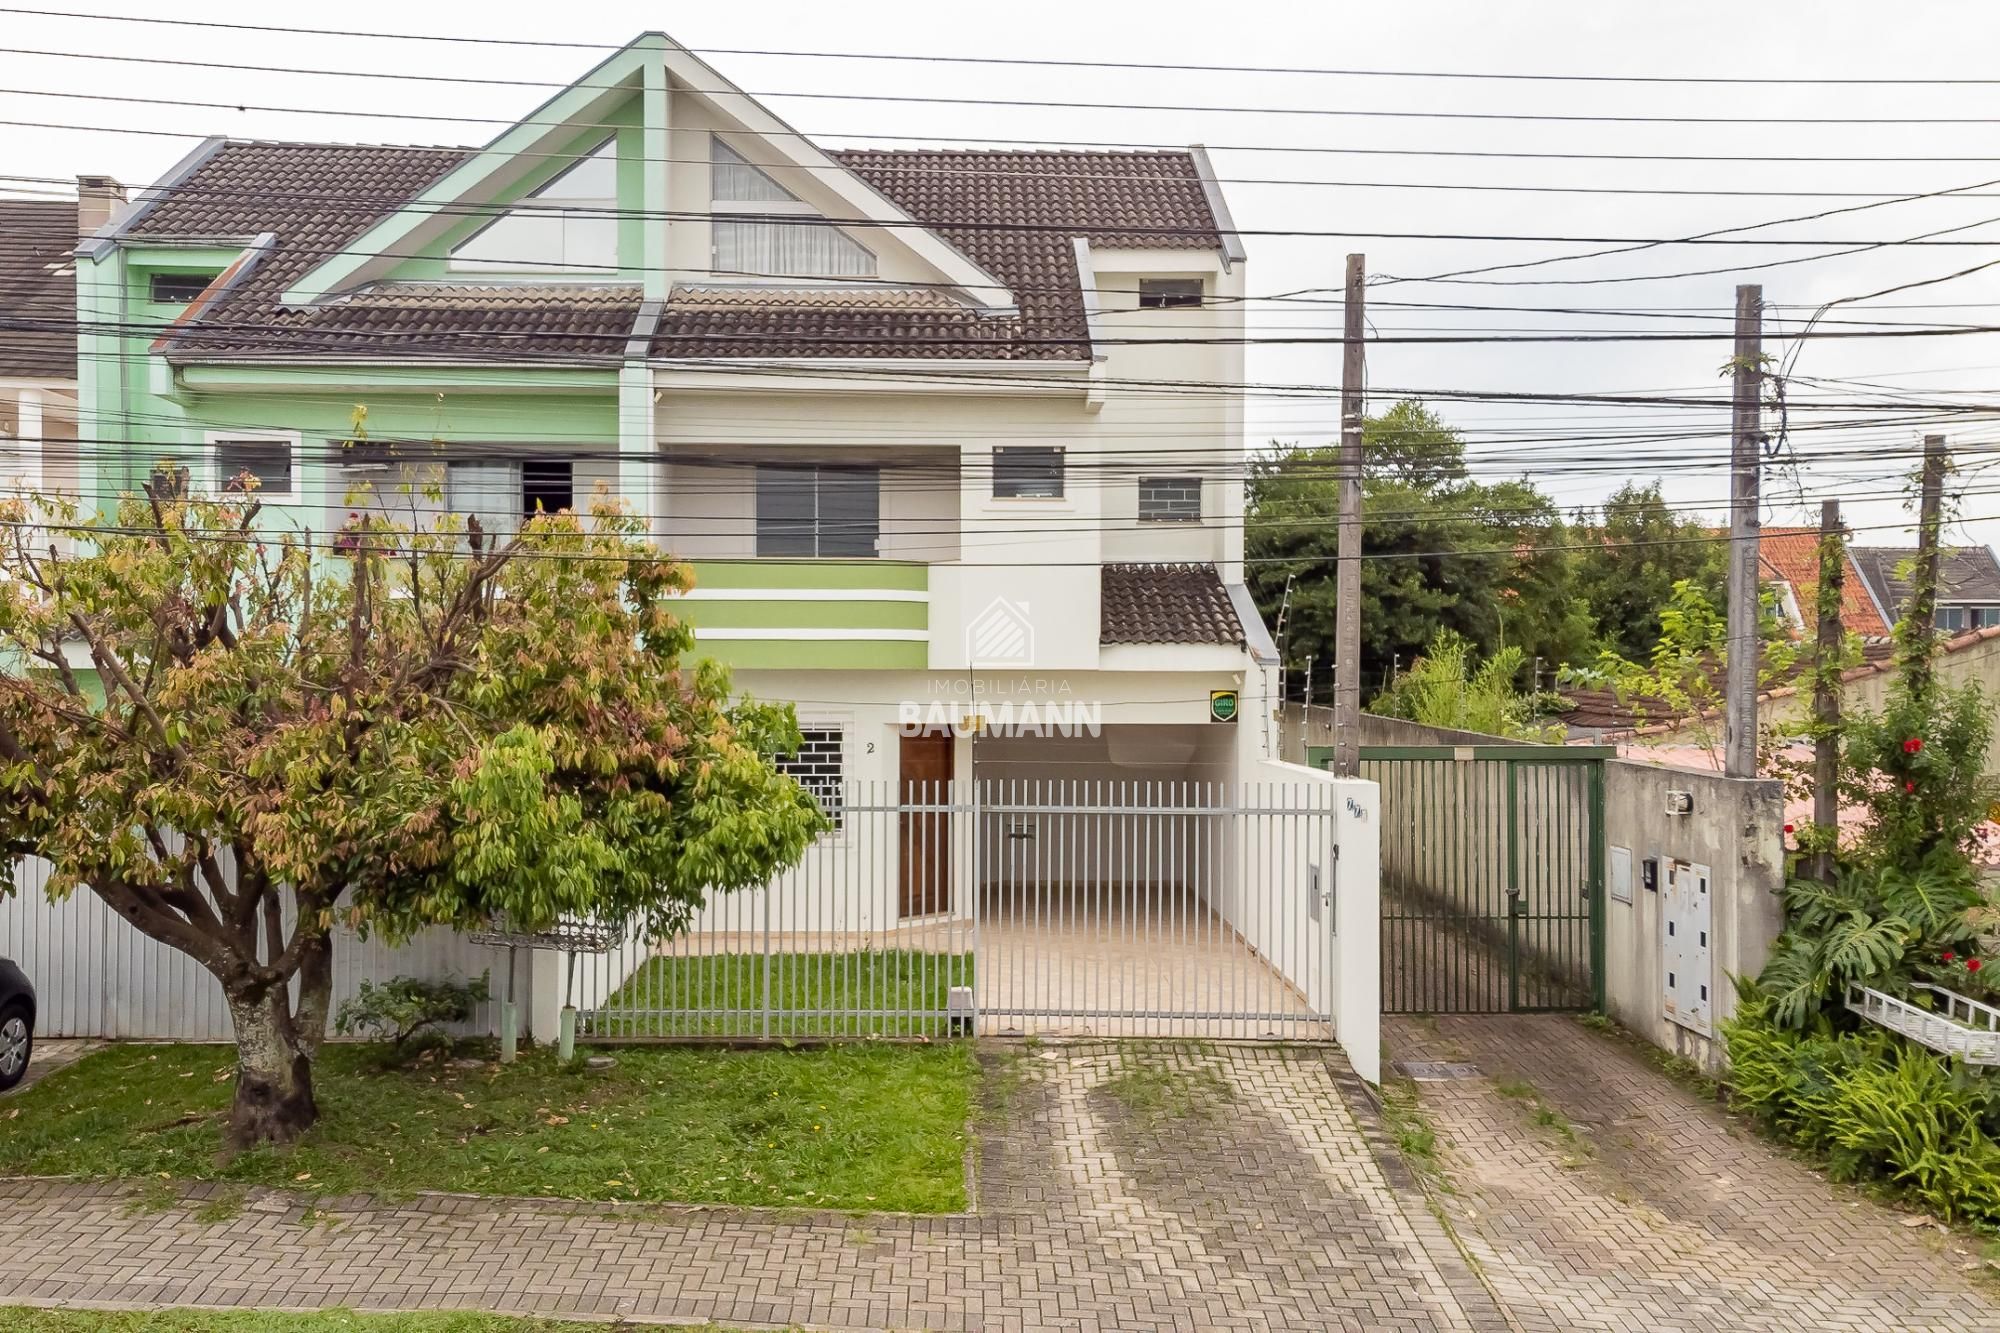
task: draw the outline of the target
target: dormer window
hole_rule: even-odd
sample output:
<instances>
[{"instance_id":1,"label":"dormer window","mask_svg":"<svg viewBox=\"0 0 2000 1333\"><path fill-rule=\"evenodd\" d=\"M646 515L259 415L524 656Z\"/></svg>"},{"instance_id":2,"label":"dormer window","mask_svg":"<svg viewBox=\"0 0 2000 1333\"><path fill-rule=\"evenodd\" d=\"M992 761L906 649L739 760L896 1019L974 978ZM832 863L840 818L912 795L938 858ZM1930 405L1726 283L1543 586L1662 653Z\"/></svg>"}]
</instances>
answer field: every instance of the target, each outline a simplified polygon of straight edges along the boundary
<instances>
[{"instance_id":1,"label":"dormer window","mask_svg":"<svg viewBox=\"0 0 2000 1333\"><path fill-rule=\"evenodd\" d=\"M717 136L711 136L711 197L715 218L712 225L712 267L717 275L781 276L827 278L876 276L877 257Z\"/></svg>"},{"instance_id":2,"label":"dormer window","mask_svg":"<svg viewBox=\"0 0 2000 1333\"><path fill-rule=\"evenodd\" d=\"M455 270L517 272L582 271L587 275L616 276L618 265L617 161L615 140L608 140L478 231L451 252L448 265Z\"/></svg>"}]
</instances>

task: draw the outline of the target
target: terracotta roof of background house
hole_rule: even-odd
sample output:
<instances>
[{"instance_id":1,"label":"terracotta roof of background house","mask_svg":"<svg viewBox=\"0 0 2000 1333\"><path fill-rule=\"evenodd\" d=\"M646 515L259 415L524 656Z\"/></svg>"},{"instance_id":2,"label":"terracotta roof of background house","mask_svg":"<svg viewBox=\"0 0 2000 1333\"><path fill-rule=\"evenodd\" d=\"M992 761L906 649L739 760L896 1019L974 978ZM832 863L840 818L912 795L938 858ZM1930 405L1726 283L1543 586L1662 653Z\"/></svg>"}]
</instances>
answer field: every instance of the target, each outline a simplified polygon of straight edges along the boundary
<instances>
[{"instance_id":1,"label":"terracotta roof of background house","mask_svg":"<svg viewBox=\"0 0 2000 1333\"><path fill-rule=\"evenodd\" d=\"M1764 527L1758 543L1762 578L1789 583L1805 622L1804 637L1813 637L1819 570L1819 529L1803 527ZM1842 624L1848 631L1873 638L1889 634L1891 628L1877 609L1850 549L1842 586Z\"/></svg>"},{"instance_id":2,"label":"terracotta roof of background house","mask_svg":"<svg viewBox=\"0 0 2000 1333\"><path fill-rule=\"evenodd\" d=\"M74 261L70 255L78 240L78 205L71 200L0 200L0 331L0 375L71 380L76 376L77 346Z\"/></svg>"},{"instance_id":3,"label":"terracotta roof of background house","mask_svg":"<svg viewBox=\"0 0 2000 1333\"><path fill-rule=\"evenodd\" d=\"M1101 570L1101 644L1186 643L1241 645L1246 635L1215 566L1203 563L1106 563Z\"/></svg>"},{"instance_id":4,"label":"terracotta roof of background house","mask_svg":"<svg viewBox=\"0 0 2000 1333\"><path fill-rule=\"evenodd\" d=\"M1939 602L2000 603L2000 564L1990 547L1979 546L1944 550L1940 563ZM1850 553L1879 599L1894 613L1903 606L1909 595L1909 582L1897 575L1898 567L1918 554L1913 547L1855 547Z\"/></svg>"},{"instance_id":5,"label":"terracotta roof of background house","mask_svg":"<svg viewBox=\"0 0 2000 1333\"><path fill-rule=\"evenodd\" d=\"M865 294L843 305L767 291L756 305L683 295L667 304L651 351L661 357L871 356L1082 360L1091 355L1073 242L1080 235L1098 244L1198 250L1223 245L1194 157L1188 152L971 152L913 150L837 152L831 155L1016 293L1018 315L986 316L948 300L886 302ZM306 308L286 308L278 297L317 263L353 244L372 226L465 159L468 150L229 141L137 217L125 234L138 238L245 240L269 231L278 243L239 284L175 332L168 356L343 355L365 345L373 355L470 355L485 359L617 360L625 344L607 331L621 316L628 331L639 310L634 288L560 283L510 284L505 304L467 285L397 283Z\"/></svg>"}]
</instances>

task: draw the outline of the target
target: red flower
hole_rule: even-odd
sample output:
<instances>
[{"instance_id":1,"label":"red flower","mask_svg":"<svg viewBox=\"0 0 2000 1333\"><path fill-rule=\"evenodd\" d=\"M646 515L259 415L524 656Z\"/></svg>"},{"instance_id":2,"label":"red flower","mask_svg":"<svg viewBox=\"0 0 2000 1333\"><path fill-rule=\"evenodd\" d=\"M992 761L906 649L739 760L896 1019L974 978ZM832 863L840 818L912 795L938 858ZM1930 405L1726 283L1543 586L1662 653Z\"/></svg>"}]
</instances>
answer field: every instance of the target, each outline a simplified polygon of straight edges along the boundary
<instances>
[{"instance_id":1,"label":"red flower","mask_svg":"<svg viewBox=\"0 0 2000 1333\"><path fill-rule=\"evenodd\" d=\"M1922 739L1913 737L1903 742L1903 749L1906 754L1916 754L1922 749L1923 743Z\"/></svg>"},{"instance_id":2,"label":"red flower","mask_svg":"<svg viewBox=\"0 0 2000 1333\"><path fill-rule=\"evenodd\" d=\"M1905 787L1906 793L1914 793L1916 789L1916 785L1913 780L1906 780Z\"/></svg>"},{"instance_id":3,"label":"red flower","mask_svg":"<svg viewBox=\"0 0 2000 1333\"><path fill-rule=\"evenodd\" d=\"M1955 961L1956 957L1955 952L1947 951L1942 956L1942 963L1949 964Z\"/></svg>"},{"instance_id":4,"label":"red flower","mask_svg":"<svg viewBox=\"0 0 2000 1333\"><path fill-rule=\"evenodd\" d=\"M1967 960L1966 967L1969 972L1975 972L1981 969L1981 963L1979 959L1974 958Z\"/></svg>"},{"instance_id":5,"label":"red flower","mask_svg":"<svg viewBox=\"0 0 2000 1333\"><path fill-rule=\"evenodd\" d=\"M1787 834L1792 834L1795 830L1795 824L1787 822L1784 826L1784 832Z\"/></svg>"}]
</instances>

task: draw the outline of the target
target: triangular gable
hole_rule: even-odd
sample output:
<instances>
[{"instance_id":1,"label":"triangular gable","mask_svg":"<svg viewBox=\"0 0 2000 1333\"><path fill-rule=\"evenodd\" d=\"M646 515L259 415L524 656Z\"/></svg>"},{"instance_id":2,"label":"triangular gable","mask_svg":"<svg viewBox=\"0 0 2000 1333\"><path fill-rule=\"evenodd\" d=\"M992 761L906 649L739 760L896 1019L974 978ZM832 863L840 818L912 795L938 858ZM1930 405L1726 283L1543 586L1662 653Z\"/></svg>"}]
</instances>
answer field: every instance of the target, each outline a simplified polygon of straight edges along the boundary
<instances>
[{"instance_id":1,"label":"triangular gable","mask_svg":"<svg viewBox=\"0 0 2000 1333\"><path fill-rule=\"evenodd\" d=\"M664 220L681 207L668 196L668 89L701 99L721 118L767 144L773 161L803 169L824 185L858 224L878 223L977 310L1012 314L1015 297L1001 282L813 144L714 69L662 33L648 33L612 55L332 257L307 272L283 294L286 305L306 306L386 278L410 255L420 252L462 223L467 208L485 208L593 127L602 127L636 95L642 100L644 215L661 223L643 226L642 283L648 299L664 299L668 292Z\"/></svg>"}]
</instances>

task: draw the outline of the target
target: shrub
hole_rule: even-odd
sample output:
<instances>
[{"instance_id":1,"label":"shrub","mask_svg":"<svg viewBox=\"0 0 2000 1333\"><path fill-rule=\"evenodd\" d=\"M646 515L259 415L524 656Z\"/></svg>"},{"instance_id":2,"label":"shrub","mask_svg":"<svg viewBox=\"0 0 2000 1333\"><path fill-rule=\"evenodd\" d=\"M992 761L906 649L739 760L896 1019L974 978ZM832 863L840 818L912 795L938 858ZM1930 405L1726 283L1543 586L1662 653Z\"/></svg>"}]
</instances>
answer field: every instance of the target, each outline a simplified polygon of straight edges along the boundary
<instances>
[{"instance_id":1,"label":"shrub","mask_svg":"<svg viewBox=\"0 0 2000 1333\"><path fill-rule=\"evenodd\" d=\"M424 1052L450 1043L442 1025L469 1019L475 1006L489 999L489 974L467 981L449 979L429 980L402 975L380 985L363 980L355 996L341 1003L336 1020L336 1029L343 1036L361 1032L389 1045L391 1058L404 1063L414 1059Z\"/></svg>"},{"instance_id":2,"label":"shrub","mask_svg":"<svg viewBox=\"0 0 2000 1333\"><path fill-rule=\"evenodd\" d=\"M1769 1001L1744 982L1737 1014L1722 1026L1731 1062L1731 1098L1780 1137L1826 1157L1828 1174L1838 1180L1882 1179L1947 1219L1964 1219L1990 1227L2000 1224L2000 1097L2000 1080L1904 1044L1877 1030L1838 1034L1822 1016L1805 1032L1774 1024Z\"/></svg>"}]
</instances>

